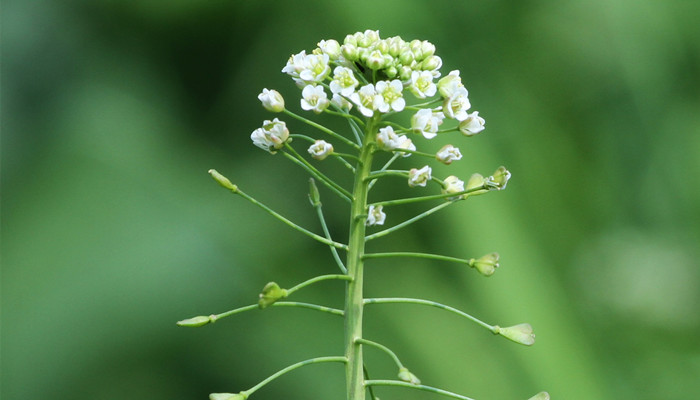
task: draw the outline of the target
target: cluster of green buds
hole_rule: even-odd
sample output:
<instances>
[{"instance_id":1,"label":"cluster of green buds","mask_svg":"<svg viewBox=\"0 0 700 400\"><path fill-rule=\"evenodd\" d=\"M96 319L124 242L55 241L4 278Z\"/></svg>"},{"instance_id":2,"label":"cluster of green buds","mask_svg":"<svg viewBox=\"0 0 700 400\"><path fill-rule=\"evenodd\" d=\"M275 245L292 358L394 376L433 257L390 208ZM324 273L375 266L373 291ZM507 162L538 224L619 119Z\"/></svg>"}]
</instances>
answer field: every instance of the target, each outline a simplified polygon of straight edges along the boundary
<instances>
[{"instance_id":1,"label":"cluster of green buds","mask_svg":"<svg viewBox=\"0 0 700 400\"><path fill-rule=\"evenodd\" d=\"M496 334L523 345L532 346L535 337L529 324L519 324L504 328L486 323L458 309L429 300L410 298L364 298L363 293L363 266L374 258L411 257L460 263L475 269L483 276L492 276L499 265L499 253L490 253L479 258L462 258L418 252L366 253L366 242L388 235L459 201L481 194L505 189L512 174L504 167L499 167L489 176L473 172L465 182L457 174L439 178L434 176L430 164L421 162L408 169L390 169L397 160L413 156L409 161L422 157L448 166L463 158L459 148L447 143L434 154L417 149L426 141L437 139L474 137L485 129L485 121L472 106L458 69L441 75L442 61L432 43L422 40L405 41L398 36L382 39L377 31L369 30L346 36L342 44L335 40L323 40L309 53L302 51L290 57L281 71L290 76L301 92L299 109L316 114L324 113L342 118L348 123L348 132L344 134L328 128L290 110L283 96L276 90L263 89L258 98L266 110L296 119L318 131L322 138L313 137L305 132L291 132L281 118L268 119L250 135L253 144L271 154L279 153L311 175L309 199L318 216L322 233L315 233L283 216L247 194L216 170L208 171L220 185L254 204L292 228L329 247L340 274L320 275L285 290L273 281L264 286L256 303L220 314L190 318L179 322L181 326L202 326L239 312L291 305L345 317L345 354L341 356L317 357L284 368L251 389L237 393L214 393L210 398L214 400L243 400L276 377L308 364L332 362L345 364L348 400L364 400L367 392L375 400L374 389L378 386L400 386L427 391L458 399L470 399L465 396L422 384L419 378L405 367L394 352L382 344L366 339L361 331L364 306L386 303L406 303L429 306L457 314ZM345 280L345 308L341 310L314 304L288 301L292 294L309 285L328 280ZM334 240L326 224L316 181L349 204L349 235L345 243ZM409 188L434 188L430 193L404 198L369 201L371 188L382 179L404 178ZM363 359L363 350L366 346L378 349L392 358L397 366L397 380L370 380ZM417 202L438 203L413 217L373 233L366 232L387 223L386 208ZM330 158L337 160L355 176L352 188L345 187L321 171L316 163ZM308 143L305 153L295 148L298 140ZM530 399L545 400L550 396L543 391ZM373 161L385 157L381 167L373 168ZM411 118L394 118L407 112ZM346 252L345 262L340 255L340 251ZM405 127L400 121L411 121Z\"/></svg>"}]
</instances>

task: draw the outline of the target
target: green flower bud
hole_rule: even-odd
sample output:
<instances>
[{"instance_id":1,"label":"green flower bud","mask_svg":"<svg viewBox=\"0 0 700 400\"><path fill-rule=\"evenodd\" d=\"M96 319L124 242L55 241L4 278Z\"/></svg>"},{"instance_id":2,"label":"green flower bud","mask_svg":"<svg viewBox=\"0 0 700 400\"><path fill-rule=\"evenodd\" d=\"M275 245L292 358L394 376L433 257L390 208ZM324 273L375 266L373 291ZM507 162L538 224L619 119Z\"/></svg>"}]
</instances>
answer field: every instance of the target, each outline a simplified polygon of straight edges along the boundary
<instances>
[{"instance_id":1,"label":"green flower bud","mask_svg":"<svg viewBox=\"0 0 700 400\"><path fill-rule=\"evenodd\" d=\"M388 68L384 70L384 71L388 78L392 78L396 77L398 73L398 69L394 66L392 66Z\"/></svg>"},{"instance_id":2,"label":"green flower bud","mask_svg":"<svg viewBox=\"0 0 700 400\"><path fill-rule=\"evenodd\" d=\"M341 46L341 52L346 59L350 61L357 61L359 57L359 54L358 49L355 44L349 43L347 43Z\"/></svg>"},{"instance_id":3,"label":"green flower bud","mask_svg":"<svg viewBox=\"0 0 700 400\"><path fill-rule=\"evenodd\" d=\"M400 79L403 81L407 81L411 79L411 76L413 71L411 67L405 65L400 67L399 72Z\"/></svg>"},{"instance_id":4,"label":"green flower bud","mask_svg":"<svg viewBox=\"0 0 700 400\"><path fill-rule=\"evenodd\" d=\"M431 56L426 58L422 63L422 69L425 70L432 71L438 69L442 66L442 59L438 56L433 55Z\"/></svg>"},{"instance_id":5,"label":"green flower bud","mask_svg":"<svg viewBox=\"0 0 700 400\"><path fill-rule=\"evenodd\" d=\"M399 59L402 64L406 65L410 65L415 59L415 57L412 51L408 50L405 50L399 55Z\"/></svg>"},{"instance_id":6,"label":"green flower bud","mask_svg":"<svg viewBox=\"0 0 700 400\"><path fill-rule=\"evenodd\" d=\"M262 291L259 295L259 300L258 304L259 308L263 309L273 304L279 300L287 297L287 289L281 289L277 283L273 282L268 282L264 287Z\"/></svg>"},{"instance_id":7,"label":"green flower bud","mask_svg":"<svg viewBox=\"0 0 700 400\"><path fill-rule=\"evenodd\" d=\"M357 39L355 35L357 35L357 33L355 34L350 34L346 35L346 36L343 43L347 45L348 44L350 44L354 46L357 46Z\"/></svg>"},{"instance_id":8,"label":"green flower bud","mask_svg":"<svg viewBox=\"0 0 700 400\"><path fill-rule=\"evenodd\" d=\"M434 55L436 48L434 47L436 46L431 43L427 41L423 41L421 44L421 49L424 57L429 57L433 55Z\"/></svg>"},{"instance_id":9,"label":"green flower bud","mask_svg":"<svg viewBox=\"0 0 700 400\"><path fill-rule=\"evenodd\" d=\"M227 393L212 393L209 397L210 400L246 400L248 396L246 394L242 393L235 394Z\"/></svg>"},{"instance_id":10,"label":"green flower bud","mask_svg":"<svg viewBox=\"0 0 700 400\"><path fill-rule=\"evenodd\" d=\"M399 369L398 378L402 381L410 383L414 385L420 385L421 381L412 373L406 368L404 367Z\"/></svg>"},{"instance_id":11,"label":"green flower bud","mask_svg":"<svg viewBox=\"0 0 700 400\"><path fill-rule=\"evenodd\" d=\"M310 188L309 197L311 204L315 207L321 204L320 199L320 195L317 187L315 184L315 180L312 178L310 178L309 181Z\"/></svg>"},{"instance_id":12,"label":"green flower bud","mask_svg":"<svg viewBox=\"0 0 700 400\"><path fill-rule=\"evenodd\" d=\"M386 61L382 53L378 50L375 50L368 54L366 62L368 67L373 70L378 70L384 67L386 63Z\"/></svg>"},{"instance_id":13,"label":"green flower bud","mask_svg":"<svg viewBox=\"0 0 700 400\"><path fill-rule=\"evenodd\" d=\"M535 336L532 329L531 325L527 323L524 323L513 326L504 328L495 325L494 333L499 334L504 337L508 339L517 343L529 346L534 344L535 340Z\"/></svg>"},{"instance_id":14,"label":"green flower bud","mask_svg":"<svg viewBox=\"0 0 700 400\"><path fill-rule=\"evenodd\" d=\"M191 327L199 327L207 324L211 322L213 322L211 317L207 316L197 316L195 317L179 321L177 323L178 326Z\"/></svg>"},{"instance_id":15,"label":"green flower bud","mask_svg":"<svg viewBox=\"0 0 700 400\"><path fill-rule=\"evenodd\" d=\"M233 191L233 192L237 192L238 190L237 186L231 183L229 179L219 173L214 169L210 169L208 172L212 177L215 181L216 181L223 187Z\"/></svg>"},{"instance_id":16,"label":"green flower bud","mask_svg":"<svg viewBox=\"0 0 700 400\"><path fill-rule=\"evenodd\" d=\"M499 254L494 252L489 254L485 255L478 259L469 259L469 266L475 268L480 273L485 276L491 276L499 266Z\"/></svg>"},{"instance_id":17,"label":"green flower bud","mask_svg":"<svg viewBox=\"0 0 700 400\"><path fill-rule=\"evenodd\" d=\"M550 400L550 395L546 392L541 392L528 399L529 400Z\"/></svg>"},{"instance_id":18,"label":"green flower bud","mask_svg":"<svg viewBox=\"0 0 700 400\"><path fill-rule=\"evenodd\" d=\"M396 37L390 39L388 52L391 56L396 57L398 57L401 53L402 47L400 38Z\"/></svg>"}]
</instances>

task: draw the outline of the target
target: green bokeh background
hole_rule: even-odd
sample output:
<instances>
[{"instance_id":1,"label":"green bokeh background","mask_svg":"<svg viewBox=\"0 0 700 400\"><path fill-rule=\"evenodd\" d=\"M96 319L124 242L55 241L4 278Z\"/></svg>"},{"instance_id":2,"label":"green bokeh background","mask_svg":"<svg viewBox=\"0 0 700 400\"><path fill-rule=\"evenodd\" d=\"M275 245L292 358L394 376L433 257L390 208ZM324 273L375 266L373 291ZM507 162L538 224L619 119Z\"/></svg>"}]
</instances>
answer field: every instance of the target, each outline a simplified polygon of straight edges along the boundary
<instances>
[{"instance_id":1,"label":"green bokeh background","mask_svg":"<svg viewBox=\"0 0 700 400\"><path fill-rule=\"evenodd\" d=\"M254 302L261 287L271 279L287 287L315 275L335 271L327 249L286 228L241 199L225 194L205 173L215 167L247 191L307 227L318 227L307 199L306 173L252 146L248 134L269 116L255 98L263 87L280 89L295 110L297 89L280 71L290 54L314 47L317 41L371 28L386 36L431 40L444 60L443 72L460 68L474 107L488 120L485 133L459 142L465 159L437 172L465 176L505 165L514 173L507 190L460 203L390 238L375 241L370 249L438 252L467 258L498 250L502 266L490 279L455 265L417 260L377 261L367 266L367 295L423 297L459 307L490 322L506 325L530 321L539 340L531 349L512 344L458 318L433 309L380 305L366 309L366 336L391 346L422 381L479 399L523 399L545 389L556 399L700 399L700 272L698 266L700 226L700 2L611 0L576 1L191 1L6 1L2 10L2 399L205 399L210 392L244 390L283 366L306 358L342 353L342 320L304 310L282 309L247 314L199 329L176 328L175 321L189 316L219 312ZM344 399L342 367L328 364L295 371L256 393L254 399ZM328 282L299 293L298 299L342 306L342 283ZM346 218L329 191L321 193L337 238L346 235ZM394 378L395 371L389 359L370 350L367 356L373 378ZM384 387L378 394L383 399L433 399L435 395ZM377 199L409 194L404 185L389 183L378 188ZM402 220L422 207L392 208L389 222ZM307 129L290 121L291 129Z\"/></svg>"}]
</instances>

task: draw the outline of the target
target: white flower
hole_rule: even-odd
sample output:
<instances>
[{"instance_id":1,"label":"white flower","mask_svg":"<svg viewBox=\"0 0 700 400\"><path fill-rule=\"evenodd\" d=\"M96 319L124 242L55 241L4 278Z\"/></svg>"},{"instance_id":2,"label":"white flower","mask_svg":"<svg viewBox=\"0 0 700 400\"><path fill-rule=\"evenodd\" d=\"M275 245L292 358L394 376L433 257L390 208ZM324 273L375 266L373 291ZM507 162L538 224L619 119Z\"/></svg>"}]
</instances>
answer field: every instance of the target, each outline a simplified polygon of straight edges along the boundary
<instances>
[{"instance_id":1,"label":"white flower","mask_svg":"<svg viewBox=\"0 0 700 400\"><path fill-rule=\"evenodd\" d=\"M323 140L316 140L315 143L308 148L308 152L311 156L313 158L317 160L323 160L331 154L333 153L333 146L329 143Z\"/></svg>"},{"instance_id":2,"label":"white flower","mask_svg":"<svg viewBox=\"0 0 700 400\"><path fill-rule=\"evenodd\" d=\"M275 155L277 149L282 148L289 137L289 132L284 121L279 121L276 117L273 121L266 120L261 128L256 129L251 135L254 145Z\"/></svg>"},{"instance_id":3,"label":"white flower","mask_svg":"<svg viewBox=\"0 0 700 400\"><path fill-rule=\"evenodd\" d=\"M442 112L435 112L429 109L421 109L411 117L411 125L413 132L422 134L427 139L433 139L437 134L438 128L442 123L445 116Z\"/></svg>"},{"instance_id":4,"label":"white flower","mask_svg":"<svg viewBox=\"0 0 700 400\"><path fill-rule=\"evenodd\" d=\"M380 112L385 113L391 110L398 112L402 111L406 104L402 94L403 86L400 80L396 79L389 82L385 81L381 81L376 84L377 100L375 101L376 107Z\"/></svg>"},{"instance_id":5,"label":"white flower","mask_svg":"<svg viewBox=\"0 0 700 400\"><path fill-rule=\"evenodd\" d=\"M459 149L450 144L448 144L441 148L436 154L436 158L438 161L447 165L451 164L454 161L459 160L463 157Z\"/></svg>"},{"instance_id":6,"label":"white flower","mask_svg":"<svg viewBox=\"0 0 700 400\"><path fill-rule=\"evenodd\" d=\"M306 56L304 60L305 65L305 69L300 72L299 75L300 79L308 83L313 82L317 83L323 81L330 73L329 58L328 54L312 54Z\"/></svg>"},{"instance_id":7,"label":"white flower","mask_svg":"<svg viewBox=\"0 0 700 400\"><path fill-rule=\"evenodd\" d=\"M269 90L265 88L258 96L258 98L262 103L263 107L269 111L274 112L280 112L284 110L285 106L284 100L280 93L275 90Z\"/></svg>"},{"instance_id":8,"label":"white flower","mask_svg":"<svg viewBox=\"0 0 700 400\"><path fill-rule=\"evenodd\" d=\"M468 116L467 111L471 106L468 96L468 91L463 86L455 90L451 95L451 96L445 99L443 105L443 111L446 117L460 121L465 120Z\"/></svg>"},{"instance_id":9,"label":"white flower","mask_svg":"<svg viewBox=\"0 0 700 400\"><path fill-rule=\"evenodd\" d=\"M330 59L335 60L339 58L341 53L339 44L336 40L330 39L332 40L322 40L317 44L319 48L324 53L329 55Z\"/></svg>"},{"instance_id":10,"label":"white flower","mask_svg":"<svg viewBox=\"0 0 700 400\"><path fill-rule=\"evenodd\" d=\"M442 193L445 194L459 193L464 191L464 182L455 176L449 176L443 180L443 186ZM463 196L457 197L449 197L448 200L455 200Z\"/></svg>"},{"instance_id":11,"label":"white flower","mask_svg":"<svg viewBox=\"0 0 700 400\"><path fill-rule=\"evenodd\" d=\"M437 86L433 82L433 75L428 71L413 71L411 75L411 80L409 88L416 97L421 99L434 96L437 90Z\"/></svg>"},{"instance_id":12,"label":"white flower","mask_svg":"<svg viewBox=\"0 0 700 400\"><path fill-rule=\"evenodd\" d=\"M370 205L369 207L367 219L365 223L366 226L380 225L384 224L386 218L386 214L382 210L383 206L379 205L378 206Z\"/></svg>"},{"instance_id":13,"label":"white flower","mask_svg":"<svg viewBox=\"0 0 700 400\"><path fill-rule=\"evenodd\" d=\"M307 56L305 50L302 50L300 53L292 55L287 62L285 66L281 71L291 76L294 80L298 84L303 81L299 78L300 73L306 68L306 64L305 60Z\"/></svg>"},{"instance_id":14,"label":"white flower","mask_svg":"<svg viewBox=\"0 0 700 400\"><path fill-rule=\"evenodd\" d=\"M388 127L381 128L378 133L376 139L379 149L387 151L392 151L400 146L403 142L402 136L396 134L391 126L386 126Z\"/></svg>"},{"instance_id":15,"label":"white flower","mask_svg":"<svg viewBox=\"0 0 700 400\"><path fill-rule=\"evenodd\" d=\"M339 66L334 69L333 79L330 83L330 88L332 93L337 94L341 94L342 96L349 97L355 90L359 82L355 77L351 69Z\"/></svg>"},{"instance_id":16,"label":"white flower","mask_svg":"<svg viewBox=\"0 0 700 400\"><path fill-rule=\"evenodd\" d=\"M438 81L437 86L438 90L443 98L449 98L459 88L464 87L461 81L460 72L457 70L452 70L449 74Z\"/></svg>"},{"instance_id":17,"label":"white flower","mask_svg":"<svg viewBox=\"0 0 700 400\"><path fill-rule=\"evenodd\" d=\"M477 134L485 129L485 120L478 115L478 111L474 111L473 113L467 115L465 119L461 121L459 125L459 129L461 133L467 136L473 136Z\"/></svg>"},{"instance_id":18,"label":"white flower","mask_svg":"<svg viewBox=\"0 0 700 400\"><path fill-rule=\"evenodd\" d=\"M352 107L353 105L346 98L341 95L336 93L337 94L333 94L333 96L331 100L331 104L339 109L349 111Z\"/></svg>"},{"instance_id":19,"label":"white flower","mask_svg":"<svg viewBox=\"0 0 700 400\"><path fill-rule=\"evenodd\" d=\"M376 110L375 101L378 96L373 85L369 84L361 87L359 90L350 95L350 100L354 102L358 107L360 111L364 116L368 117L372 117L374 114L374 110Z\"/></svg>"},{"instance_id":20,"label":"white flower","mask_svg":"<svg viewBox=\"0 0 700 400\"><path fill-rule=\"evenodd\" d=\"M292 55L283 69L282 72L289 74L294 79L297 84L310 83L317 83L323 81L330 73L329 58L329 54L311 54L307 55L304 50L296 55Z\"/></svg>"},{"instance_id":21,"label":"white flower","mask_svg":"<svg viewBox=\"0 0 700 400\"><path fill-rule=\"evenodd\" d=\"M409 172L408 183L410 187L420 186L425 187L427 183L431 178L432 169L427 165L419 169L412 168Z\"/></svg>"},{"instance_id":22,"label":"white flower","mask_svg":"<svg viewBox=\"0 0 700 400\"><path fill-rule=\"evenodd\" d=\"M324 90L322 86L306 85L302 91L301 107L305 110L311 110L317 114L321 113L328 107L330 103Z\"/></svg>"}]
</instances>

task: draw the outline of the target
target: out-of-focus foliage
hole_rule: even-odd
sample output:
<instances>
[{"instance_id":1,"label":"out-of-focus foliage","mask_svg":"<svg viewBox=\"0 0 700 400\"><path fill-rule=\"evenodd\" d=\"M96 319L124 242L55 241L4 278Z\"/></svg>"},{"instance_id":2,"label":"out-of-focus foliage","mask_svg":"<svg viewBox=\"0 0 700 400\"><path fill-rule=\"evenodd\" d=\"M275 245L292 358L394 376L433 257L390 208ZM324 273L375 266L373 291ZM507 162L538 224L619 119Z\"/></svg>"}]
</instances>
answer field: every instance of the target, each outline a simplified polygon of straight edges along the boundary
<instances>
[{"instance_id":1,"label":"out-of-focus foliage","mask_svg":"<svg viewBox=\"0 0 700 400\"><path fill-rule=\"evenodd\" d=\"M532 323L538 340L532 348L520 347L437 310L378 304L366 310L366 337L392 345L407 366L424 382L482 399L526 398L542 389L559 399L700 399L700 313L700 275L697 245L700 239L700 34L697 27L700 2L572 1L247 1L5 1L2 11L2 399L203 399L211 392L244 390L282 367L302 359L342 353L342 320L304 310L272 309L240 316L198 329L176 328L175 320L255 303L258 291L271 279L288 286L334 268L327 249L284 227L240 199L228 195L205 174L215 167L239 186L304 225L318 227L306 197L306 173L252 146L249 133L268 117L256 98L262 87L276 88L295 108L299 90L280 71L290 54L313 48L319 40L371 28L386 36L429 39L446 62L442 70L460 69L474 106L487 119L487 131L461 145L465 158L435 174L489 173L503 163L514 173L507 190L471 199L396 235L373 243L373 249L423 250L470 258L498 250L502 267L489 279L457 266L426 261L372 262L367 270L368 296L420 296L458 306L494 324ZM344 399L341 367L310 367L286 376L255 394L258 399ZM300 299L341 306L342 284L326 283L299 293ZM367 350L373 378L394 378L391 360ZM380 398L425 399L429 395L384 387ZM377 197L395 197L409 188L377 185ZM345 236L345 215L328 216L338 238ZM388 223L399 221L420 208L391 209ZM343 206L323 190L324 206L333 211ZM309 130L291 121L290 129Z\"/></svg>"}]
</instances>

